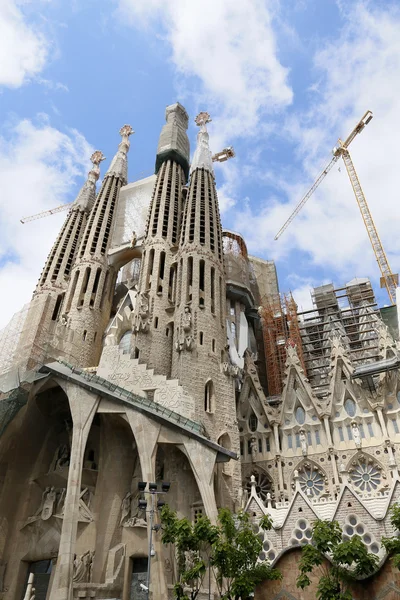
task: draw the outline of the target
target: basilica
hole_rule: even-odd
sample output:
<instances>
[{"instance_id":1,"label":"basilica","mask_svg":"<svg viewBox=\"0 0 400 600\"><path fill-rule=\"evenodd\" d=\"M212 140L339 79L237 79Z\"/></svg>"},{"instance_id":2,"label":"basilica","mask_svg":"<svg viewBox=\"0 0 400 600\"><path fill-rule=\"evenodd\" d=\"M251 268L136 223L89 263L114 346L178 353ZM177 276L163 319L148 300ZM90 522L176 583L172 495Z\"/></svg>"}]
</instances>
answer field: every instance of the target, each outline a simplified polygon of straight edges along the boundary
<instances>
[{"instance_id":1,"label":"basilica","mask_svg":"<svg viewBox=\"0 0 400 600\"><path fill-rule=\"evenodd\" d=\"M168 105L156 152L155 174L129 183L128 156L134 130L127 124L120 129L120 144L97 189L103 155L99 150L92 155L92 169L73 203L41 273L31 301L0 335L0 600L69 600L81 598L136 600L173 598L176 567L173 550L162 546L158 512L164 502L194 522L203 514L215 521L219 507L249 511L255 527L266 512L274 519L272 531L258 531L264 547L260 557L281 569L284 578L255 590L256 599L308 600L315 597L315 588L300 593L294 582L301 545L309 542L314 519L338 519L347 539L357 534L379 559L379 568L373 579L354 590L354 598L363 598L367 584L371 599L392 598L400 589L380 539L393 533L389 508L400 499L400 429L399 332L396 306L378 308L370 280L357 278L337 289L331 283L312 290L313 309L299 313L293 296L280 294L274 262L249 255L242 234L221 228L214 164L235 156L232 147L212 154L207 127L210 117L205 111L196 116L197 143L190 161L189 117L182 104ZM212 577L206 577L199 599L217 598Z\"/></svg>"}]
</instances>

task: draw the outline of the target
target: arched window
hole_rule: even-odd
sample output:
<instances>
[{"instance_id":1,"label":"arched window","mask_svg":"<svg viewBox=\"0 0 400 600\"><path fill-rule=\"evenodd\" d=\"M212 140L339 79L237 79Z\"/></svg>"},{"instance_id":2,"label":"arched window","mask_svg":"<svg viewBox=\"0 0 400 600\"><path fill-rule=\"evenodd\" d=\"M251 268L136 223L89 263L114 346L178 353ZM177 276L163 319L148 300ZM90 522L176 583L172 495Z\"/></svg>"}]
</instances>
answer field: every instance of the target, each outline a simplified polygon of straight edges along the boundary
<instances>
[{"instance_id":1,"label":"arched window","mask_svg":"<svg viewBox=\"0 0 400 600\"><path fill-rule=\"evenodd\" d=\"M296 421L301 425L304 424L305 420L305 413L304 409L300 406L299 405L296 409L295 414Z\"/></svg>"},{"instance_id":2,"label":"arched window","mask_svg":"<svg viewBox=\"0 0 400 600\"><path fill-rule=\"evenodd\" d=\"M356 413L356 406L354 400L353 400L349 398L345 400L344 407L347 414L351 417L354 417Z\"/></svg>"},{"instance_id":3,"label":"arched window","mask_svg":"<svg viewBox=\"0 0 400 600\"><path fill-rule=\"evenodd\" d=\"M255 414L253 413L252 413L249 418L249 428L251 432L255 432L257 430L258 424L258 420Z\"/></svg>"},{"instance_id":4,"label":"arched window","mask_svg":"<svg viewBox=\"0 0 400 600\"><path fill-rule=\"evenodd\" d=\"M129 353L132 333L131 331L126 331L122 336L119 343L119 350L123 352L124 354Z\"/></svg>"},{"instance_id":5,"label":"arched window","mask_svg":"<svg viewBox=\"0 0 400 600\"><path fill-rule=\"evenodd\" d=\"M209 413L213 413L214 411L214 386L213 382L210 380L206 382L204 396L204 408L205 412Z\"/></svg>"}]
</instances>

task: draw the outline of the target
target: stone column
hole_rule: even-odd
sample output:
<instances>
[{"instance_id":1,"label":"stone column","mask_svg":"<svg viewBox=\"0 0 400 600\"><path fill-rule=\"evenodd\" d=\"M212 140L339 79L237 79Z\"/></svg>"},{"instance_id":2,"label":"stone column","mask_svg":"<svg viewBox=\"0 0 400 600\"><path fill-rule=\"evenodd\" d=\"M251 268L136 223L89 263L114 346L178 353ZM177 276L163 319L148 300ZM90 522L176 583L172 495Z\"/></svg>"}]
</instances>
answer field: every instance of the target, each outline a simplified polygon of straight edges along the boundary
<instances>
[{"instance_id":1,"label":"stone column","mask_svg":"<svg viewBox=\"0 0 400 600\"><path fill-rule=\"evenodd\" d=\"M148 417L130 409L127 413L128 420L135 438L141 467L143 481L150 482L155 482L155 466L157 450L157 443L161 426L160 424L151 420ZM164 565L163 548L160 534L153 531L152 541L155 552L155 557L148 556L148 560L151 561L151 568L150 591L152 600L163 600L168 598L168 593L167 582ZM151 503L152 499L148 493L146 499L148 503L147 509L151 509ZM150 522L147 518L148 536L150 538ZM154 499L156 504L158 499Z\"/></svg>"},{"instance_id":2,"label":"stone column","mask_svg":"<svg viewBox=\"0 0 400 600\"><path fill-rule=\"evenodd\" d=\"M335 452L333 447L329 447L329 452L331 457L331 461L333 473L334 478L335 486L340 486L340 484L337 466L336 461Z\"/></svg>"},{"instance_id":3,"label":"stone column","mask_svg":"<svg viewBox=\"0 0 400 600\"><path fill-rule=\"evenodd\" d=\"M324 415L323 419L324 421L325 430L327 439L328 445L329 448L333 447L332 437L331 434L329 422L329 419L327 415Z\"/></svg>"},{"instance_id":4,"label":"stone column","mask_svg":"<svg viewBox=\"0 0 400 600\"><path fill-rule=\"evenodd\" d=\"M59 380L59 384L63 389L68 397L73 423L73 429L71 453L64 513L60 542L55 581L51 594L50 600L71 600L73 593L72 583L73 571L73 560L77 534L82 472L84 453L88 436L99 401L99 397L83 389L72 383Z\"/></svg>"},{"instance_id":5,"label":"stone column","mask_svg":"<svg viewBox=\"0 0 400 600\"><path fill-rule=\"evenodd\" d=\"M218 514L215 497L214 488L214 480L213 476L216 458L216 451L209 448L194 439L187 439L184 443L184 451L188 458L199 489L206 513L210 520L215 524Z\"/></svg>"}]
</instances>

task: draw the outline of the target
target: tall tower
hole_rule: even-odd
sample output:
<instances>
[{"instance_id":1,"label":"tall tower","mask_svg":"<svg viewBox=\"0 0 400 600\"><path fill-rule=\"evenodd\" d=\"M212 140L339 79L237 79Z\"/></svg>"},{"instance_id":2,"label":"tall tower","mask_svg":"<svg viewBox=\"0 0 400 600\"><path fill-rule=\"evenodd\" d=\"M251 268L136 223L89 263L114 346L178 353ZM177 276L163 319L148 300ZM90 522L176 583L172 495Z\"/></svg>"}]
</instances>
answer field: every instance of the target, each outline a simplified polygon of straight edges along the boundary
<instances>
[{"instance_id":1,"label":"tall tower","mask_svg":"<svg viewBox=\"0 0 400 600\"><path fill-rule=\"evenodd\" d=\"M30 369L50 358L54 358L53 351L52 339L56 323L62 310L66 291L79 246L87 221L88 216L94 204L96 193L96 184L100 174L99 164L104 158L100 151L95 151L91 157L93 167L88 174L88 176L75 201L71 204L71 208L48 257L33 296L26 321L26 327L22 333L17 352L21 366L25 363L26 368Z\"/></svg>"},{"instance_id":2,"label":"tall tower","mask_svg":"<svg viewBox=\"0 0 400 600\"><path fill-rule=\"evenodd\" d=\"M162 129L157 150L156 167L157 178L150 207L143 249L141 276L139 287L139 297L135 318L134 329L135 337L134 344L136 356L159 374L169 375L171 371L173 340L173 322L176 298L177 276L177 255L185 189L189 167L189 142L186 132L188 125L188 114L181 104L177 103L166 107L166 123Z\"/></svg>"},{"instance_id":3,"label":"tall tower","mask_svg":"<svg viewBox=\"0 0 400 600\"><path fill-rule=\"evenodd\" d=\"M226 293L223 259L222 234L211 152L209 148L209 136L206 126L211 119L208 113L201 112L195 120L200 129L197 138L197 145L190 171L190 183L184 213L177 261L179 265L179 276L175 319L173 365L172 373L196 400L196 418L204 423L215 440L230 428L229 435L237 441L237 429L233 426L235 419L235 393L233 379L222 372L221 365L225 358L227 340L225 315Z\"/></svg>"},{"instance_id":4,"label":"tall tower","mask_svg":"<svg viewBox=\"0 0 400 600\"><path fill-rule=\"evenodd\" d=\"M124 125L120 131L122 140L105 176L86 225L74 267L72 271L70 284L66 296L62 320L67 324L66 341L64 351L71 361L82 367L95 366L99 360L102 344L102 337L110 316L116 277L115 269L109 266L107 256L120 188L127 183L127 153L130 147L129 136L134 132L130 125Z\"/></svg>"}]
</instances>

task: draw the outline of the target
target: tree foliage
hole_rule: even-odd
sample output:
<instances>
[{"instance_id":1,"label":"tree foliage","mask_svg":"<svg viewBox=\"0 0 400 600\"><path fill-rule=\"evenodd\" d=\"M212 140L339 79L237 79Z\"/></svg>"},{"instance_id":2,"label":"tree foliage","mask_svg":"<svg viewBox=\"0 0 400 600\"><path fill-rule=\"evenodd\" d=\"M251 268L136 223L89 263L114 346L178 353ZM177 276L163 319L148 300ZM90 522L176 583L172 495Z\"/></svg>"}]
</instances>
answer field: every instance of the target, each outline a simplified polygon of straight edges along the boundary
<instances>
[{"instance_id":1,"label":"tree foliage","mask_svg":"<svg viewBox=\"0 0 400 600\"><path fill-rule=\"evenodd\" d=\"M394 536L389 538L382 538L382 543L388 553L392 557L392 561L396 568L400 569L400 538L398 534ZM391 518L391 522L394 528L400 533L400 506L397 502L390 508Z\"/></svg>"},{"instance_id":2,"label":"tree foliage","mask_svg":"<svg viewBox=\"0 0 400 600\"><path fill-rule=\"evenodd\" d=\"M359 536L353 536L350 540L342 541L342 529L337 521L328 521L318 520L313 523L311 544L303 546L299 569L300 573L297 579L297 587L304 589L311 584L310 575L317 570L320 576L316 596L318 600L352 600L352 595L349 589L349 584L359 577L367 576L373 573L377 566L378 558L373 554L369 553L368 549Z\"/></svg>"},{"instance_id":3,"label":"tree foliage","mask_svg":"<svg viewBox=\"0 0 400 600\"><path fill-rule=\"evenodd\" d=\"M212 525L207 517L200 517L194 525L185 518L180 519L166 504L161 511L162 537L163 544L174 544L178 569L178 580L175 586L175 598L182 600L194 600L198 595L208 568L212 569L218 588L221 600L245 600L249 598L256 585L267 579L277 579L281 577L279 571L271 568L267 561L259 561L259 555L262 549L262 543L254 531L248 514L244 512L234 515L227 509L220 509L217 525ZM267 530L271 528L271 518L265 515L260 522L260 526Z\"/></svg>"}]
</instances>

